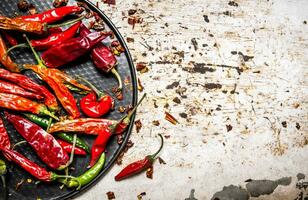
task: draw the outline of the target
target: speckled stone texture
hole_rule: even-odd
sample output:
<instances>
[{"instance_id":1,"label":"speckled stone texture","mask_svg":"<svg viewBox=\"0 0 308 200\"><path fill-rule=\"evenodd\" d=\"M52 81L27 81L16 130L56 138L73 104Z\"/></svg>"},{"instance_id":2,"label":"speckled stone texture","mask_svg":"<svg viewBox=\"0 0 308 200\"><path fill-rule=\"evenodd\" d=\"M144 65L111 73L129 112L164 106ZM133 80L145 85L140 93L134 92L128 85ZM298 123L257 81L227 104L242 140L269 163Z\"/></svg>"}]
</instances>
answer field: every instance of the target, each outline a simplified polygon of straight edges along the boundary
<instances>
[{"instance_id":1,"label":"speckled stone texture","mask_svg":"<svg viewBox=\"0 0 308 200\"><path fill-rule=\"evenodd\" d=\"M254 1L198 0L118 0L113 7L99 2L100 7L111 18L125 38L134 38L128 44L135 63L144 62L149 69L146 73L139 73L140 80L148 97L139 110L136 119L140 119L143 125L138 134L134 129L131 138L134 145L125 155L121 166L115 165L100 182L76 200L96 200L107 199L106 192L113 191L117 200L137 199L138 194L146 192L142 199L160 200L164 199L181 200L189 197L191 189L195 189L194 198L201 200L208 200L225 186L234 185L245 188L245 180L276 180L283 177L293 177L290 186L279 185L272 194L249 199L266 199L279 200L300 198L301 192L305 195L305 190L296 187L296 174L301 172L307 176L308 170L307 88L308 42L308 2L304 0L258 0ZM123 166L156 150L159 144L157 133L162 133L166 138L165 147L160 156L165 160L166 165L155 162L153 180L146 178L145 174L117 183L113 179ZM130 17L141 18L141 23L137 23L133 29L128 23L128 9L136 9L136 13ZM169 112L178 120L180 124L174 125L164 119L165 110ZM152 124L153 120L159 120L159 127Z\"/></svg>"}]
</instances>

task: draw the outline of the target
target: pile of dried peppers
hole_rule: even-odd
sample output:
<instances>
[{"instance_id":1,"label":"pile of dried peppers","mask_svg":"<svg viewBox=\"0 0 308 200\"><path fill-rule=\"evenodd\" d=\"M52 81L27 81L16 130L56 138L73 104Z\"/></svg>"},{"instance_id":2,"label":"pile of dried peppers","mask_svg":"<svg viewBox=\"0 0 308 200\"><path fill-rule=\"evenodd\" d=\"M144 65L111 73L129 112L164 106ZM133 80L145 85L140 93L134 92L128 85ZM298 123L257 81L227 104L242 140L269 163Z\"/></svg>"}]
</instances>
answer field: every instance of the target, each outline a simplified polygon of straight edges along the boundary
<instances>
[{"instance_id":1,"label":"pile of dried peppers","mask_svg":"<svg viewBox=\"0 0 308 200\"><path fill-rule=\"evenodd\" d=\"M7 164L14 163L18 165L38 180L44 182L57 181L70 188L80 188L93 180L103 168L105 160L105 152L107 144L112 135L122 134L130 124L131 118L137 107L145 97L145 94L133 109L119 120L100 118L114 109L115 104L113 96L98 89L88 81L81 77L72 77L59 69L83 56L89 56L97 68L105 73L114 73L118 83L115 96L121 101L122 97L122 80L116 69L117 63L117 57L109 47L103 44L103 40L112 35L112 32L98 31L93 31L83 23L84 16L82 16L83 8L78 6L64 6L36 14L11 18L4 16L0 16L0 61L1 65L0 76L0 151L6 161L0 160L0 176L5 190L5 177ZM91 156L87 171L82 175L75 177L68 175L68 168L72 162L75 155L85 156L90 152ZM10 52L19 48L27 48L33 53L37 63L19 64L10 57ZM13 148L23 142L27 142L47 168L40 166ZM12 145L3 120L12 125L25 141ZM96 138L91 148L76 134L91 135ZM32 71L40 78L44 85L38 83L24 74L25 71ZM144 166L150 166L154 160L155 155L146 157L148 160ZM73 95L72 91L84 95L79 102ZM68 16L76 18L56 25ZM116 180L124 179L124 175L119 175ZM81 111L87 118L81 118ZM61 112L61 106L67 115Z\"/></svg>"}]
</instances>

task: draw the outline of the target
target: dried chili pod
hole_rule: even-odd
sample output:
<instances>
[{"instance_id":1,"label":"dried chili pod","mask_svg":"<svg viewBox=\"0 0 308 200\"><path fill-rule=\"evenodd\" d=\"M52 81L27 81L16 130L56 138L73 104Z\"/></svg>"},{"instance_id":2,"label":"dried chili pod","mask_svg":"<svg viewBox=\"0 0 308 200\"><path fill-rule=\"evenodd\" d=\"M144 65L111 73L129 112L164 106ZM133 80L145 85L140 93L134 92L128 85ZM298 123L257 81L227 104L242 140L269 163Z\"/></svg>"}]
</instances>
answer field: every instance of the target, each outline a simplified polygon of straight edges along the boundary
<instances>
[{"instance_id":1,"label":"dried chili pod","mask_svg":"<svg viewBox=\"0 0 308 200\"><path fill-rule=\"evenodd\" d=\"M43 162L53 169L61 170L65 168L69 161L69 157L67 153L63 149L53 136L44 131L41 127L21 117L16 115L10 114L6 112L6 118L32 147Z\"/></svg>"},{"instance_id":2,"label":"dried chili pod","mask_svg":"<svg viewBox=\"0 0 308 200\"><path fill-rule=\"evenodd\" d=\"M64 141L60 140L57 140L58 142L67 153L71 153L73 149L73 145ZM76 147L74 149L74 154L77 155L85 155L87 154L86 151L83 150L83 149Z\"/></svg>"},{"instance_id":3,"label":"dried chili pod","mask_svg":"<svg viewBox=\"0 0 308 200\"><path fill-rule=\"evenodd\" d=\"M0 80L0 92L5 93L18 95L23 97L32 99L41 100L44 98L43 96L30 92L24 89L23 88L11 83L4 81Z\"/></svg>"},{"instance_id":4,"label":"dried chili pod","mask_svg":"<svg viewBox=\"0 0 308 200\"><path fill-rule=\"evenodd\" d=\"M17 64L13 62L9 56L7 54L7 50L8 50L6 45L3 39L0 34L0 63L7 69L12 72L20 72L20 70Z\"/></svg>"},{"instance_id":5,"label":"dried chili pod","mask_svg":"<svg viewBox=\"0 0 308 200\"><path fill-rule=\"evenodd\" d=\"M115 57L110 48L101 43L100 43L94 48L93 48L91 52L91 56L92 60L96 67L106 73L113 73L116 78L117 78L118 82L118 91L121 91L123 86L122 85L122 80L119 74L116 69L117 61L116 57ZM84 24L80 24L80 34L81 36L86 35L91 33L91 32Z\"/></svg>"},{"instance_id":6,"label":"dried chili pod","mask_svg":"<svg viewBox=\"0 0 308 200\"><path fill-rule=\"evenodd\" d=\"M157 157L156 157L161 150L162 150L164 141L162 136L160 133L159 136L161 140L161 145L158 151L155 153L151 155L147 155L144 159L140 160L139 160L128 165L123 169L115 176L115 180L118 181L120 181L127 178L142 172L146 170L153 165L153 164Z\"/></svg>"}]
</instances>

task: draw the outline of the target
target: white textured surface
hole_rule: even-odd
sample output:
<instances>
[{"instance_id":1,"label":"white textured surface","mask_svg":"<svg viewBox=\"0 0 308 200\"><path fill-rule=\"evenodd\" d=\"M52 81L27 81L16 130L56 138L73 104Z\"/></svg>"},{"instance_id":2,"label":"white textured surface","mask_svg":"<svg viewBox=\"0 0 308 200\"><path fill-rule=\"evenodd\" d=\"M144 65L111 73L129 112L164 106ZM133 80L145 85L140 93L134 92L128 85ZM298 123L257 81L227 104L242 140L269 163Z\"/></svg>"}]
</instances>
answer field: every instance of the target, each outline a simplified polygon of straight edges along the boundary
<instances>
[{"instance_id":1,"label":"white textured surface","mask_svg":"<svg viewBox=\"0 0 308 200\"><path fill-rule=\"evenodd\" d=\"M246 179L276 179L286 176L295 177L299 171L308 175L308 130L307 125L308 111L307 107L308 25L303 22L308 20L308 0L257 0L253 1L237 0L238 7L228 5L228 1L222 0L163 0L118 0L116 6L112 7L100 3L100 6L118 27L124 37L132 37L135 41L128 44L135 62L146 62L150 71L139 75L148 97L137 114L137 119L141 119L143 126L140 132L133 131L131 138L135 144L124 156L122 167L115 165L99 183L77 199L82 200L96 200L107 199L106 192L113 191L117 199L126 200L136 199L141 192L147 192L143 199L159 200L164 199L188 199L191 189L195 189L195 196L198 200L209 199L226 184L243 185ZM155 136L158 132L171 137L166 142L161 157L166 161L166 165L155 163L153 180L146 178L144 174L119 182L114 182L114 176L127 164L156 150L159 144ZM295 199L298 192L294 185L296 181L293 177L292 185L286 187L280 186L271 196L265 196L255 199ZM141 9L137 13L144 21L138 25L133 29L127 22L128 9ZM194 67L192 62L217 65L206 67L214 68L214 72L194 73L189 69ZM168 111L179 120L180 124L173 125L164 119L164 111ZM254 58L245 62L240 54L232 55L230 51L239 51ZM206 83L217 83L223 86L219 89L206 89ZM188 89L184 93L188 98L182 98L175 90L184 87ZM165 87L179 80L179 86L170 90ZM217 66L224 65L237 67L244 71L239 74L236 69ZM191 39L196 38L198 49L194 49ZM176 96L182 101L179 105L171 100ZM146 43L155 49L150 52L143 44ZM153 120L159 120L160 126L151 125ZM180 113L188 113L187 119L179 117ZM227 132L226 125L232 125L232 130ZM283 120L287 122L287 129L282 126ZM205 21L203 15L208 15L209 23ZM177 52L184 52L183 59ZM228 10L232 15L222 14ZM165 103L169 103L169 108L164 108ZM296 129L296 123L300 124L300 129ZM154 108L155 100L159 108Z\"/></svg>"}]
</instances>

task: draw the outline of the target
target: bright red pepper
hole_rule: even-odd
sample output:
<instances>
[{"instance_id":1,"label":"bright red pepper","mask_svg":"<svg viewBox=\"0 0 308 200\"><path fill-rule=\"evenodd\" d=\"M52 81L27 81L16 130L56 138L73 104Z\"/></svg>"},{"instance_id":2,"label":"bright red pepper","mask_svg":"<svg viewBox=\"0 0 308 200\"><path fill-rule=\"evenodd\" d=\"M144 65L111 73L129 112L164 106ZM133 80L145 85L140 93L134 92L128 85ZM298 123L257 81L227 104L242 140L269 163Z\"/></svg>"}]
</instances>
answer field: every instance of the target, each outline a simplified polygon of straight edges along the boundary
<instances>
[{"instance_id":1,"label":"bright red pepper","mask_svg":"<svg viewBox=\"0 0 308 200\"><path fill-rule=\"evenodd\" d=\"M4 69L1 69L0 67L0 78L11 82L18 85L23 88L37 94L44 96L44 102L45 104L50 110L55 111L59 110L57 100L53 94L46 88L45 87L34 82L33 80L26 76L21 74L16 73L12 73Z\"/></svg>"},{"instance_id":2,"label":"bright red pepper","mask_svg":"<svg viewBox=\"0 0 308 200\"><path fill-rule=\"evenodd\" d=\"M159 135L161 139L161 145L158 151L155 153L151 155L147 155L144 159L140 160L139 160L128 165L120 172L115 176L115 180L118 181L120 181L126 178L130 177L139 173L146 170L147 169L152 166L156 158L156 157L163 147L164 140L161 134L159 134Z\"/></svg>"},{"instance_id":3,"label":"bright red pepper","mask_svg":"<svg viewBox=\"0 0 308 200\"><path fill-rule=\"evenodd\" d=\"M50 24L60 20L64 18L66 16L73 13L78 13L82 11L83 9L83 8L76 6L64 6L64 7L53 9L48 10L42 13L35 14L33 15L21 16L16 19L22 19L29 22L42 22Z\"/></svg>"},{"instance_id":4,"label":"bright red pepper","mask_svg":"<svg viewBox=\"0 0 308 200\"><path fill-rule=\"evenodd\" d=\"M12 72L20 72L20 70L17 64L13 62L9 56L7 54L7 50L8 50L6 45L3 39L0 34L0 62L4 67Z\"/></svg>"},{"instance_id":5,"label":"bright red pepper","mask_svg":"<svg viewBox=\"0 0 308 200\"><path fill-rule=\"evenodd\" d=\"M43 96L30 92L24 89L23 88L11 83L0 80L0 92L5 93L14 94L27 98L41 100L44 98Z\"/></svg>"},{"instance_id":6,"label":"bright red pepper","mask_svg":"<svg viewBox=\"0 0 308 200\"><path fill-rule=\"evenodd\" d=\"M91 153L91 158L90 163L88 167L89 168L93 167L96 163L100 157L101 155L105 150L107 143L109 139L112 135L112 131L109 127L105 127L105 128L99 130L98 135L94 142L92 146Z\"/></svg>"},{"instance_id":7,"label":"bright red pepper","mask_svg":"<svg viewBox=\"0 0 308 200\"><path fill-rule=\"evenodd\" d=\"M16 115L10 114L6 112L6 118L32 147L40 158L41 158L43 162L53 169L61 170L66 167L69 161L69 157L67 153L63 149L53 136L48 133L43 129L39 126L21 117Z\"/></svg>"},{"instance_id":8,"label":"bright red pepper","mask_svg":"<svg viewBox=\"0 0 308 200\"><path fill-rule=\"evenodd\" d=\"M90 93L84 97L80 100L80 107L81 109L87 116L97 118L102 116L107 113L112 109L114 108L114 102L113 98L109 95L108 95L103 92L99 91L96 87L86 80L84 79L80 79L87 83L94 92Z\"/></svg>"},{"instance_id":9,"label":"bright red pepper","mask_svg":"<svg viewBox=\"0 0 308 200\"><path fill-rule=\"evenodd\" d=\"M0 149L6 148L9 149L10 147L10 141L6 130L2 119L0 116Z\"/></svg>"},{"instance_id":10,"label":"bright red pepper","mask_svg":"<svg viewBox=\"0 0 308 200\"><path fill-rule=\"evenodd\" d=\"M110 72L114 74L118 81L118 90L121 91L122 89L122 80L115 68L117 64L117 60L110 48L101 43L100 43L94 47L91 52L91 56L92 60L96 67L106 73L110 73ZM91 32L84 24L80 24L80 35L83 36L90 34Z\"/></svg>"},{"instance_id":11,"label":"bright red pepper","mask_svg":"<svg viewBox=\"0 0 308 200\"><path fill-rule=\"evenodd\" d=\"M96 32L87 35L69 39L60 44L49 49L42 54L42 58L44 62L44 64L48 67L55 68L63 65L75 60L89 51L97 44L111 34L109 33L100 32Z\"/></svg>"},{"instance_id":12,"label":"bright red pepper","mask_svg":"<svg viewBox=\"0 0 308 200\"><path fill-rule=\"evenodd\" d=\"M67 153L71 153L73 148L73 145L64 141L60 140L57 140L58 142ZM87 154L86 151L85 151L82 149L78 147L75 147L74 152L75 155L85 155Z\"/></svg>"},{"instance_id":13,"label":"bright red pepper","mask_svg":"<svg viewBox=\"0 0 308 200\"><path fill-rule=\"evenodd\" d=\"M5 31L2 31L1 34L3 34L3 35L7 41L8 41L11 46L13 46L18 45L18 41L17 40L12 34L13 33L9 33Z\"/></svg>"}]
</instances>

